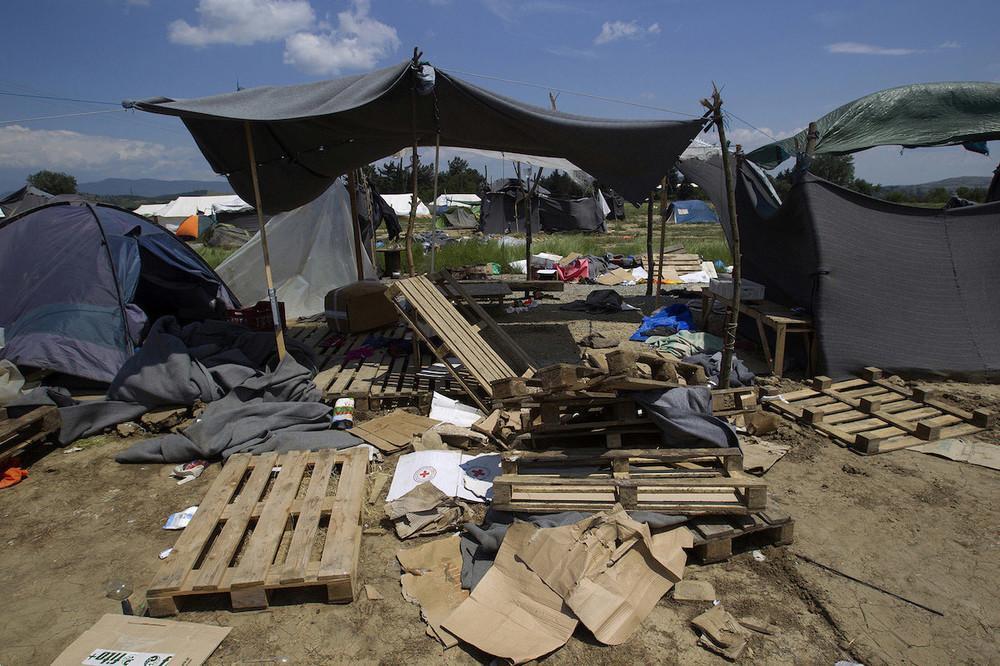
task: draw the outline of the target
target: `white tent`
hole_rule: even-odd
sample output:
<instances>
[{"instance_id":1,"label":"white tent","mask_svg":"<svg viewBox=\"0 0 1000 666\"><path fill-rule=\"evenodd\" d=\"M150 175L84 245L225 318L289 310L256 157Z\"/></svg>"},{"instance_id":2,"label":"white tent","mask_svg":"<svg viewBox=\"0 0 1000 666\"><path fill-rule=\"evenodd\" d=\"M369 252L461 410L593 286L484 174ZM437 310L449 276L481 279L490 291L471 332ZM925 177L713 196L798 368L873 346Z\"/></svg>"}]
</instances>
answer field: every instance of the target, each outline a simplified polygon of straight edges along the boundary
<instances>
[{"instance_id":1,"label":"white tent","mask_svg":"<svg viewBox=\"0 0 1000 666\"><path fill-rule=\"evenodd\" d=\"M342 181L338 180L322 195L304 206L272 217L265 226L277 298L285 304L286 317L294 318L323 312L325 295L332 289L357 281L353 229L348 192ZM255 236L221 264L216 271L245 306L267 298L259 231ZM362 252L363 269L365 278L378 277L366 252Z\"/></svg>"},{"instance_id":2,"label":"white tent","mask_svg":"<svg viewBox=\"0 0 1000 666\"><path fill-rule=\"evenodd\" d=\"M481 200L479 196L475 194L441 194L435 201L436 207L469 207L481 204Z\"/></svg>"},{"instance_id":3,"label":"white tent","mask_svg":"<svg viewBox=\"0 0 1000 666\"><path fill-rule=\"evenodd\" d=\"M142 204L132 212L138 215L145 217L155 217L159 211L168 204L158 203L156 204Z\"/></svg>"},{"instance_id":4,"label":"white tent","mask_svg":"<svg viewBox=\"0 0 1000 666\"><path fill-rule=\"evenodd\" d=\"M400 216L410 216L412 194L380 194L384 201ZM430 217L430 211L424 203L418 197L418 203L416 213L417 217Z\"/></svg>"},{"instance_id":5,"label":"white tent","mask_svg":"<svg viewBox=\"0 0 1000 666\"><path fill-rule=\"evenodd\" d=\"M210 215L219 210L234 212L252 210L253 206L247 203L236 195L222 195L218 196L185 196L179 197L161 207L154 215L157 221L163 226L172 231L176 231L177 226L192 215Z\"/></svg>"}]
</instances>

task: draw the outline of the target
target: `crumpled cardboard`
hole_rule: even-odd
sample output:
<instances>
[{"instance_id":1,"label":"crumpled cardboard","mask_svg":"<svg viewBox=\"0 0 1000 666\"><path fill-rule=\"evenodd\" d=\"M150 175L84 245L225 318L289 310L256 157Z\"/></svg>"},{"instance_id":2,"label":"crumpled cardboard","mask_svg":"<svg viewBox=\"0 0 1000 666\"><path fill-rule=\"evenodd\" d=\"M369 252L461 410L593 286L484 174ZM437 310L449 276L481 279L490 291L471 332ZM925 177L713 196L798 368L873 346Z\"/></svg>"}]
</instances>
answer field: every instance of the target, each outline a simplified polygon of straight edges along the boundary
<instances>
[{"instance_id":1,"label":"crumpled cardboard","mask_svg":"<svg viewBox=\"0 0 1000 666\"><path fill-rule=\"evenodd\" d=\"M462 559L459 547L460 537L454 535L429 542L416 547L397 551L396 556L404 572L401 578L402 595L407 601L420 605L422 618L428 625L427 633L438 640L446 647L457 645L459 639L441 627L442 622L469 597L469 593L461 588L461 573Z\"/></svg>"},{"instance_id":2,"label":"crumpled cardboard","mask_svg":"<svg viewBox=\"0 0 1000 666\"><path fill-rule=\"evenodd\" d=\"M519 664L545 655L563 646L569 640L578 622L561 598L519 559L527 542L540 530L531 524L517 522L510 527L497 554L495 563L476 586L470 597L459 606L443 623L445 629L464 641L487 653Z\"/></svg>"},{"instance_id":3,"label":"crumpled cardboard","mask_svg":"<svg viewBox=\"0 0 1000 666\"><path fill-rule=\"evenodd\" d=\"M572 525L538 530L519 554L520 559L553 590L562 597L573 612L601 642L611 645L621 644L634 632L663 595L682 577L686 559L684 549L693 547L693 537L685 526L652 536L646 524L632 520L619 504L611 511L593 515Z\"/></svg>"},{"instance_id":4,"label":"crumpled cardboard","mask_svg":"<svg viewBox=\"0 0 1000 666\"><path fill-rule=\"evenodd\" d=\"M401 497L385 504L385 512L388 518L393 521L396 532L401 540L416 536L429 536L441 533L456 527L469 518L469 513L467 505L453 497L448 496L431 483L424 483L418 485Z\"/></svg>"},{"instance_id":5,"label":"crumpled cardboard","mask_svg":"<svg viewBox=\"0 0 1000 666\"><path fill-rule=\"evenodd\" d=\"M699 641L702 646L731 660L736 660L743 652L746 647L748 632L735 618L724 609L722 604L718 604L692 620L692 624L702 632Z\"/></svg>"}]
</instances>

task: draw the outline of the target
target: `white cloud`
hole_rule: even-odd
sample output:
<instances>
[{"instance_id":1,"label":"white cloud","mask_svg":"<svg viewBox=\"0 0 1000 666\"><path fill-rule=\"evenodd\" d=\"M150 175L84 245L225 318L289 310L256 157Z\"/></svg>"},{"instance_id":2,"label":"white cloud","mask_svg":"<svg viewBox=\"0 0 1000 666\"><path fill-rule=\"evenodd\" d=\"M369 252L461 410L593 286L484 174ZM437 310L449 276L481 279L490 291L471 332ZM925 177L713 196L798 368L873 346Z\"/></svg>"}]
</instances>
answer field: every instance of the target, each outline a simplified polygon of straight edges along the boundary
<instances>
[{"instance_id":1,"label":"white cloud","mask_svg":"<svg viewBox=\"0 0 1000 666\"><path fill-rule=\"evenodd\" d=\"M327 32L298 32L289 36L285 41L284 63L296 66L309 73L318 75L335 74L345 69L369 69L375 66L380 59L395 51L401 45L396 29L369 16L370 4L368 0L354 0L352 8L337 14L338 25Z\"/></svg>"},{"instance_id":2,"label":"white cloud","mask_svg":"<svg viewBox=\"0 0 1000 666\"><path fill-rule=\"evenodd\" d=\"M961 48L961 45L958 41L949 40L942 43L937 47L940 49L956 49Z\"/></svg>"},{"instance_id":3,"label":"white cloud","mask_svg":"<svg viewBox=\"0 0 1000 666\"><path fill-rule=\"evenodd\" d=\"M840 54L863 55L896 56L904 56L922 52L922 49L887 47L855 42L838 42L827 45L826 49L829 53Z\"/></svg>"},{"instance_id":4,"label":"white cloud","mask_svg":"<svg viewBox=\"0 0 1000 666\"><path fill-rule=\"evenodd\" d=\"M628 22L618 20L614 21L607 21L603 23L600 33L594 38L594 44L599 45L605 44L623 39L637 39L649 34L657 34L661 32L661 26L657 23L652 23L648 27L644 28L639 25L637 21L633 20Z\"/></svg>"},{"instance_id":5,"label":"white cloud","mask_svg":"<svg viewBox=\"0 0 1000 666\"><path fill-rule=\"evenodd\" d=\"M315 24L315 12L308 0L199 0L197 8L199 23L193 26L184 20L173 21L169 26L168 32L170 40L174 43L200 47L212 44L225 44L248 45L260 42L276 41L298 32L310 29Z\"/></svg>"},{"instance_id":6,"label":"white cloud","mask_svg":"<svg viewBox=\"0 0 1000 666\"><path fill-rule=\"evenodd\" d=\"M0 163L6 168L36 169L41 168L69 171L103 172L107 170L120 173L127 167L129 174L155 175L187 175L193 173L204 173L207 169L198 154L192 147L168 147L160 143L87 134L66 130L38 130L14 124L0 127Z\"/></svg>"}]
</instances>

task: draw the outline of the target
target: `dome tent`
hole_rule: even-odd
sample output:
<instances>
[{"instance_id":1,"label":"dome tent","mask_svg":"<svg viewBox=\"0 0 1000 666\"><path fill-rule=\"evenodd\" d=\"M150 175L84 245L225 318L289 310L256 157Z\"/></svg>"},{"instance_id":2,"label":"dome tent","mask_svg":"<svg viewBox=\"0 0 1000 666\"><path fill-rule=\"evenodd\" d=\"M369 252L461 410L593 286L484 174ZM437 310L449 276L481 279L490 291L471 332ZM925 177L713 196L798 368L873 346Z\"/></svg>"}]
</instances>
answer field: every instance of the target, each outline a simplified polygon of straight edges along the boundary
<instances>
[{"instance_id":1,"label":"dome tent","mask_svg":"<svg viewBox=\"0 0 1000 666\"><path fill-rule=\"evenodd\" d=\"M48 204L0 222L0 284L19 285L18 290L7 290L0 302L0 325L6 341L0 356L22 366L43 368L98 381L109 383L140 342L146 323L168 313L187 320L211 318L240 304L223 282L201 258L173 234L139 216L113 206L75 201Z\"/></svg>"}]
</instances>

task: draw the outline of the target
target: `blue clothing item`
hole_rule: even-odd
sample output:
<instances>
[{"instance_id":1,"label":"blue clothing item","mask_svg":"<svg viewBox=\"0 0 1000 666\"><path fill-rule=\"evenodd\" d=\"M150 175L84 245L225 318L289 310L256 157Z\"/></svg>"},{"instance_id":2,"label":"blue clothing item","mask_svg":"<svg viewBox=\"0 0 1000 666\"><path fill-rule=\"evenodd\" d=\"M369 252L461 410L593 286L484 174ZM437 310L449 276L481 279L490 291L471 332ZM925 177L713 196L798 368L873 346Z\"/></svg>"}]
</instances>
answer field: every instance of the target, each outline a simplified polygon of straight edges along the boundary
<instances>
[{"instance_id":1,"label":"blue clothing item","mask_svg":"<svg viewBox=\"0 0 1000 666\"><path fill-rule=\"evenodd\" d=\"M673 304L659 310L644 318L637 331L631 336L629 340L644 342L653 330L658 327L672 327L678 330L693 330L694 326L693 317L689 308L683 304Z\"/></svg>"}]
</instances>

